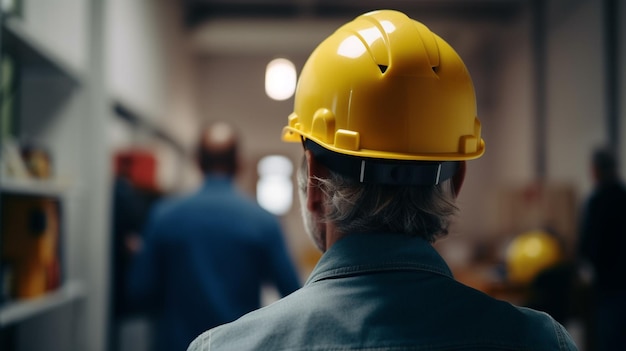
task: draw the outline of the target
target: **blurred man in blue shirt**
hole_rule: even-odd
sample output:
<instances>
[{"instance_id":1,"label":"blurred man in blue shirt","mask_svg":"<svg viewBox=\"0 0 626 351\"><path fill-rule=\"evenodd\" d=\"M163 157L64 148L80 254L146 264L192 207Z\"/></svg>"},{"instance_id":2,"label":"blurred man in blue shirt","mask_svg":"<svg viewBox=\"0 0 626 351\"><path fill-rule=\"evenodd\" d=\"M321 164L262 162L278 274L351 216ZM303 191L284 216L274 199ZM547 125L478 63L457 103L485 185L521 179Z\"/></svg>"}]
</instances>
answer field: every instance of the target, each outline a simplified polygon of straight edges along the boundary
<instances>
[{"instance_id":1,"label":"blurred man in blue shirt","mask_svg":"<svg viewBox=\"0 0 626 351\"><path fill-rule=\"evenodd\" d=\"M152 308L156 313L155 347L159 350L184 350L194 337L204 330L233 320L260 307L262 284L273 283L282 296L288 295L300 286L296 270L287 250L278 220L236 189L233 181L238 165L238 146L236 134L232 126L219 122L209 126L202 134L197 152L198 163L205 176L204 184L197 192L185 197L169 199L158 204L152 212L146 227L144 244L133 263L129 283L130 301Z\"/></svg>"}]
</instances>

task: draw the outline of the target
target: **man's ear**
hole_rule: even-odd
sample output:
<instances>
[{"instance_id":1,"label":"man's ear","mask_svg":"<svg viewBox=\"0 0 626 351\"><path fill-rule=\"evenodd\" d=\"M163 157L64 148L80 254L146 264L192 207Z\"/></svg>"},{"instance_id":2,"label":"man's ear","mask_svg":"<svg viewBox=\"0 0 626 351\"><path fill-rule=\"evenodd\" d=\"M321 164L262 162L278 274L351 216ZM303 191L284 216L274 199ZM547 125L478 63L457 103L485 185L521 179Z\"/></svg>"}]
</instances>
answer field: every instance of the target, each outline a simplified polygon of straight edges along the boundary
<instances>
[{"instance_id":1,"label":"man's ear","mask_svg":"<svg viewBox=\"0 0 626 351\"><path fill-rule=\"evenodd\" d=\"M451 180L452 182L452 186L454 191L455 197L459 194L461 189L464 182L466 171L466 161L459 161L459 167L457 171Z\"/></svg>"},{"instance_id":2,"label":"man's ear","mask_svg":"<svg viewBox=\"0 0 626 351\"><path fill-rule=\"evenodd\" d=\"M313 213L318 213L319 215L323 215L323 200L324 196L320 186L318 178L326 178L329 174L327 168L321 164L308 149L305 153L308 173L307 176L307 204L306 202L307 209Z\"/></svg>"}]
</instances>

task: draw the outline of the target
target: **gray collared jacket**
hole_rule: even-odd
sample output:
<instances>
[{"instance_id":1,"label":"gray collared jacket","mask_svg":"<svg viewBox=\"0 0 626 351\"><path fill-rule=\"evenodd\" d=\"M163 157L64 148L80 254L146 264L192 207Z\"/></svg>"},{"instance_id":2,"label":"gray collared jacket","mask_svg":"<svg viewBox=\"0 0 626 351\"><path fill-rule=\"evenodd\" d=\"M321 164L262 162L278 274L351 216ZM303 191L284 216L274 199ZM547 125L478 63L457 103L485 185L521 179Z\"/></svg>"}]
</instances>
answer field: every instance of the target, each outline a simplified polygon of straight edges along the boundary
<instances>
[{"instance_id":1,"label":"gray collared jacket","mask_svg":"<svg viewBox=\"0 0 626 351\"><path fill-rule=\"evenodd\" d=\"M442 258L429 243L419 238L387 233L356 233L347 236L335 243L321 258L304 287L279 301L244 316L234 322L211 329L195 339L187 351L244 350L369 350L432 350L513 350L517 351L578 350L565 329L547 314L500 301L456 281Z\"/></svg>"}]
</instances>

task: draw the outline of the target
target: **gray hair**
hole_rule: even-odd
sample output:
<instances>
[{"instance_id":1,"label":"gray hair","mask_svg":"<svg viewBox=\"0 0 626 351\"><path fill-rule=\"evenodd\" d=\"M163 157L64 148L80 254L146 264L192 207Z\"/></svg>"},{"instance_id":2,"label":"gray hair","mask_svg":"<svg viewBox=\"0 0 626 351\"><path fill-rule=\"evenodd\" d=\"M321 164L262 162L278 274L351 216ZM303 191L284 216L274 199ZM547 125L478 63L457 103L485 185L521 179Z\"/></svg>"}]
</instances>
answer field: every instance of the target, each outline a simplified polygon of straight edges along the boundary
<instances>
[{"instance_id":1,"label":"gray hair","mask_svg":"<svg viewBox=\"0 0 626 351\"><path fill-rule=\"evenodd\" d=\"M329 170L330 174L329 178L316 178L320 187L326 196L324 221L334 223L338 231L346 233L379 231L401 233L422 237L432 243L440 237L447 235L452 216L458 212L455 202L455 195L449 179L437 185L418 186L385 185L360 183ZM307 164L304 158L298 173L298 185L301 191L306 189Z\"/></svg>"}]
</instances>

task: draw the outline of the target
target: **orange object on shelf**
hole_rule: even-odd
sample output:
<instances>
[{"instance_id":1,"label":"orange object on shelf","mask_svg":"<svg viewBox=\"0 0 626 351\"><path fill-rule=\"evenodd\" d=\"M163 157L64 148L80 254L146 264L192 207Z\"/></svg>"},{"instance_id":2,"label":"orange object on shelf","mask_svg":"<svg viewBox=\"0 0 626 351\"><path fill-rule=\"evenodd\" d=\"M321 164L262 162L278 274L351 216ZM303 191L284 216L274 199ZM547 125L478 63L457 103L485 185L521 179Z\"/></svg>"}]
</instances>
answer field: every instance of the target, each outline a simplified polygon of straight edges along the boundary
<instances>
[{"instance_id":1,"label":"orange object on shelf","mask_svg":"<svg viewBox=\"0 0 626 351\"><path fill-rule=\"evenodd\" d=\"M59 203L56 199L36 196L28 196L3 194L1 199L2 205L1 252L2 264L10 266L12 280L11 284L11 297L18 298L30 298L40 296L60 285L60 260L59 253L60 219Z\"/></svg>"}]
</instances>

